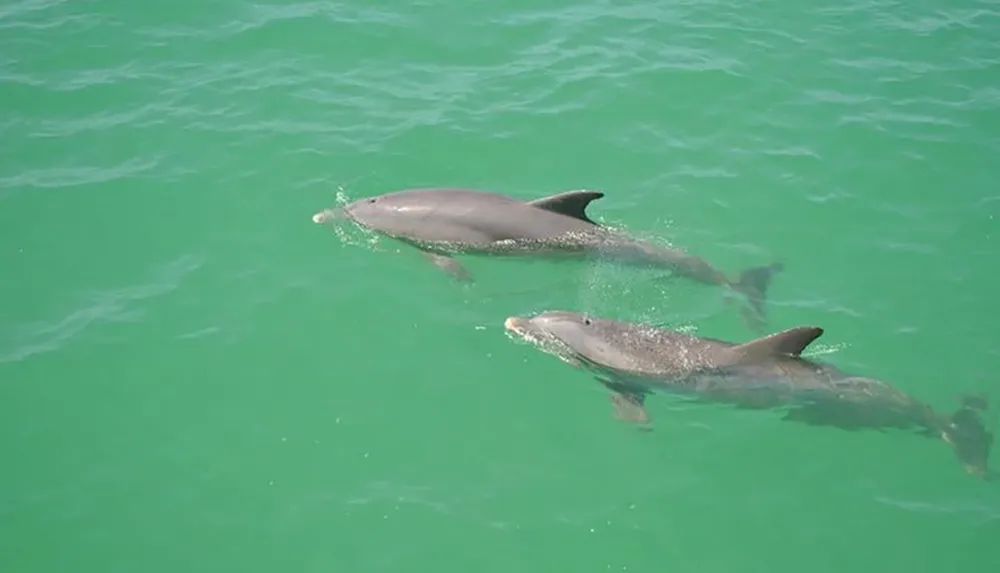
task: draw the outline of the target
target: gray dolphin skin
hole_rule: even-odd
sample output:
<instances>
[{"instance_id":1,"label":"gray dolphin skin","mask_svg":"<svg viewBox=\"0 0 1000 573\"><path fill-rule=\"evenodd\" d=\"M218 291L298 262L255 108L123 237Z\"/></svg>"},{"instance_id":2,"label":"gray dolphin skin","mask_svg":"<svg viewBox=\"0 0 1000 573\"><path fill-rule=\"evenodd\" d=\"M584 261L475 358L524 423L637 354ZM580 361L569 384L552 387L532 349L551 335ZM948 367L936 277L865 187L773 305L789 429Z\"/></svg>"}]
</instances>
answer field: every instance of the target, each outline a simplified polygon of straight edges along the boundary
<instances>
[{"instance_id":1,"label":"gray dolphin skin","mask_svg":"<svg viewBox=\"0 0 1000 573\"><path fill-rule=\"evenodd\" d=\"M530 317L510 316L504 322L505 330L590 373L610 391L615 414L624 421L643 424L650 422L645 407L645 396L658 391L705 401L726 403L743 408L758 409L784 407L787 411L784 420L847 429L908 429L924 436L941 439L950 444L967 473L986 479L997 477L987 466L993 438L976 413L986 409L985 398L965 396L959 409L950 415L940 415L927 405L885 382L843 372L833 366L804 358L799 354L824 332L820 327L806 326L789 329L739 344L569 311L551 310Z\"/></svg>"},{"instance_id":2,"label":"gray dolphin skin","mask_svg":"<svg viewBox=\"0 0 1000 573\"><path fill-rule=\"evenodd\" d=\"M766 292L773 274L781 269L781 263L745 270L734 282L702 259L680 250L633 238L599 225L588 217L586 210L590 203L604 196L602 192L582 190L569 191L529 201L487 191L455 188L423 188L398 191L355 201L338 210L325 210L313 216L314 223L326 223L346 219L366 228L416 247L438 267L460 280L470 280L470 274L452 255L463 253L562 257L595 255L624 263L667 269L678 275L704 284L728 287L744 295L749 305L743 309L744 319L756 330L766 323L765 308Z\"/></svg>"}]
</instances>

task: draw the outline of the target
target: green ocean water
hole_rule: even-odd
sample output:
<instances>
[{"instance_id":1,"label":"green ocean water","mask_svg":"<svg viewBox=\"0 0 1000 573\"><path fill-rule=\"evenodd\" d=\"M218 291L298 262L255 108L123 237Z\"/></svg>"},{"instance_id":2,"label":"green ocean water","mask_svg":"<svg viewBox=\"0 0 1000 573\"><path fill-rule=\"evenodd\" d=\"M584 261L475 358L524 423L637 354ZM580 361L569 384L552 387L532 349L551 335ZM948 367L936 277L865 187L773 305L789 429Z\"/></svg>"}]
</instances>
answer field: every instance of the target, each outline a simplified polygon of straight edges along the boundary
<instances>
[{"instance_id":1,"label":"green ocean water","mask_svg":"<svg viewBox=\"0 0 1000 573\"><path fill-rule=\"evenodd\" d=\"M141 3L118 0L5 0L0 11L0 572L688 571L693 572L1000 571L1000 486L966 476L946 445L896 432L851 432L781 423L780 414L684 404L666 395L649 398L655 431L642 433L614 419L605 393L590 377L503 334L504 317L560 307L663 325L730 341L754 337L718 289L599 263L465 258L476 282L460 285L402 246L312 224L313 213L347 200L409 187L456 186L490 189L529 199L581 187L607 193L589 209L600 221L673 242L730 273L779 260L786 264L768 294L771 331L810 323L826 329L810 355L890 382L948 412L963 393L984 392L999 401L997 313L1000 199L1000 5L995 0L796 2L551 0L487 2L286 1ZM996 403L985 419L1000 433Z\"/></svg>"}]
</instances>

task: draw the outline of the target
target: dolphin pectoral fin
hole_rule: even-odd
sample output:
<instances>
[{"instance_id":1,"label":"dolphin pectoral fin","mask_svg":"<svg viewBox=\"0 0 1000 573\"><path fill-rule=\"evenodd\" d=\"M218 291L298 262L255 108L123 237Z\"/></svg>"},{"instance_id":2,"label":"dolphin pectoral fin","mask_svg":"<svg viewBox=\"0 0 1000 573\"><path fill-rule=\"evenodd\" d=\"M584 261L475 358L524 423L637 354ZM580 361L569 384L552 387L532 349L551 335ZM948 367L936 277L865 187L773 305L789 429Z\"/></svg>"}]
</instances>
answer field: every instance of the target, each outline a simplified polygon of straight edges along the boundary
<instances>
[{"instance_id":1,"label":"dolphin pectoral fin","mask_svg":"<svg viewBox=\"0 0 1000 573\"><path fill-rule=\"evenodd\" d=\"M472 282L473 279L471 274L464 266L451 256L440 253L422 250L420 252L438 268L452 276L455 279L462 282Z\"/></svg>"},{"instance_id":2,"label":"dolphin pectoral fin","mask_svg":"<svg viewBox=\"0 0 1000 573\"><path fill-rule=\"evenodd\" d=\"M614 392L609 397L612 403L615 416L622 421L629 423L639 424L641 429L650 430L648 426L650 419L644 407L644 397L643 395Z\"/></svg>"},{"instance_id":3,"label":"dolphin pectoral fin","mask_svg":"<svg viewBox=\"0 0 1000 573\"><path fill-rule=\"evenodd\" d=\"M578 219L588 223L597 224L586 215L586 208L591 202L604 196L603 192L583 190L572 190L527 202L531 206Z\"/></svg>"},{"instance_id":4,"label":"dolphin pectoral fin","mask_svg":"<svg viewBox=\"0 0 1000 573\"><path fill-rule=\"evenodd\" d=\"M774 275L783 269L783 263L776 263L766 266L747 269L741 273L738 280L731 285L733 289L745 295L747 299L748 306L743 308L742 313L744 321L750 329L757 331L762 330L767 323L766 308L766 297L768 288Z\"/></svg>"},{"instance_id":5,"label":"dolphin pectoral fin","mask_svg":"<svg viewBox=\"0 0 1000 573\"><path fill-rule=\"evenodd\" d=\"M639 429L652 430L648 426L650 419L644 407L646 393L632 388L626 384L609 379L599 375L596 379L612 392L609 398L613 407L613 413L621 421L641 425Z\"/></svg>"}]
</instances>

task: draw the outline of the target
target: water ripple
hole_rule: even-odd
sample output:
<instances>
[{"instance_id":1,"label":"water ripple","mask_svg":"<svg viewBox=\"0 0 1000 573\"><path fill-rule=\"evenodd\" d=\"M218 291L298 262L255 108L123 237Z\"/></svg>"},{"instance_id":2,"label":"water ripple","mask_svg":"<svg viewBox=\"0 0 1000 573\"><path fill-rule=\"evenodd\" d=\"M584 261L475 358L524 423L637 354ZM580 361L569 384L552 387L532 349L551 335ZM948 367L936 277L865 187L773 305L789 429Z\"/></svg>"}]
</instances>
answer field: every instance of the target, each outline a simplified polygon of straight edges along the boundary
<instances>
[{"instance_id":1,"label":"water ripple","mask_svg":"<svg viewBox=\"0 0 1000 573\"><path fill-rule=\"evenodd\" d=\"M4 7L0 7L0 21L9 19L20 18L44 11L59 7L61 5L68 2L70 0L22 0L19 2L13 2Z\"/></svg>"},{"instance_id":2,"label":"water ripple","mask_svg":"<svg viewBox=\"0 0 1000 573\"><path fill-rule=\"evenodd\" d=\"M112 130L121 127L142 128L165 124L168 120L163 115L166 106L159 102L153 102L130 109L124 110L103 110L79 117L42 118L31 135L35 137L54 138L72 137L94 131Z\"/></svg>"},{"instance_id":3,"label":"water ripple","mask_svg":"<svg viewBox=\"0 0 1000 573\"><path fill-rule=\"evenodd\" d=\"M38 354L55 351L63 347L74 338L92 326L105 323L124 322L134 322L142 313L140 302L166 294L179 288L184 279L204 264L203 256L185 255L173 261L160 265L152 271L150 278L138 284L101 291L88 296L86 304L63 317L52 321L45 321L34 324L15 327L16 332L4 346L13 347L8 350L0 350L0 363L21 361Z\"/></svg>"},{"instance_id":4,"label":"water ripple","mask_svg":"<svg viewBox=\"0 0 1000 573\"><path fill-rule=\"evenodd\" d=\"M341 251L329 259L325 244L300 235L311 200L334 191L334 178L381 185L454 178L528 189L551 185L608 186L617 197L601 218L616 225L645 216L660 228L695 227L683 240L701 251L761 257L773 247L793 259L773 298L776 320L828 320L872 333L935 335L935 319L965 328L988 310L991 275L981 270L980 292L959 296L958 281L976 282L970 252L987 267L998 209L991 158L1000 152L995 119L1000 100L996 2L966 0L957 4L879 0L809 3L740 3L722 0L465 3L418 0L411 4L310 0L161 4L76 0L10 0L0 7L0 83L11 102L0 121L0 190L4 243L26 248L15 262L29 271L4 281L58 305L0 326L0 363L30 361L20 372L45 372L39 355L101 342L101 331L117 323L141 321L153 333L159 299L187 286L208 257L190 254L149 269L148 252L209 253L223 264L182 302L196 318L169 332L195 348L223 336L241 347L230 353L205 352L213 367L203 370L193 361L172 375L238 380L244 394L225 388L224 407L254 412L245 428L302 421L274 417L244 396L278 396L292 386L268 379L265 391L238 377L269 361L303 393L330 389L329 379L370 379L372 360L342 349L340 335L362 341L368 330L342 326L355 318L329 303L352 289L385 302L365 300L367 325L412 287ZM562 455L592 455L527 438L498 478L466 472L446 486L414 485L398 477L398 462L385 455L378 470L325 460L325 469L354 481L327 483L310 495L274 500L285 508L273 525L289 535L335 513L422 510L493 529L509 522L585 524L619 517L612 502L565 494ZM562 276L575 303L658 320L681 305L691 311L676 321L698 326L718 313L714 303L680 302L672 293L627 296L639 288L616 269ZM30 459L22 463L24 496L0 504L24 517L43 508L16 504L50 500L49 518L87 498L87 473L65 476L65 491L32 486L48 467ZM889 493L878 500L912 513L954 513L995 524L995 508L975 507L974 501L903 502ZM51 261L79 265L69 280L110 271L126 276L123 286L82 293L72 283L46 280ZM224 445L209 446L189 427L164 419L164 429L192 440L177 459L232 461ZM649 466L668 473L668 494L705 495L691 466ZM958 380L955 357L989 337L962 335L963 342L920 367L939 367ZM440 428L420 420L429 444L476 419L455 407ZM288 313L318 304L333 319L312 331ZM769 514L793 520L796 504L783 505L781 482L766 492ZM226 526L243 524L207 487L197 492ZM379 416L409 423L421 416L388 401L378 402ZM306 338L321 340L320 369L293 354ZM167 383L180 414L207 397ZM623 484L634 498L663 494L663 479ZM112 505L99 532L111 540L122 536L107 523L129 523ZM411 372L435 372L431 346L412 359ZM890 300L910 306L879 324L872 313ZM337 445L367 449L382 438L368 431ZM43 216L55 209L75 224L70 232ZM663 538L663 525L635 520L634 528ZM451 309L461 326L488 314ZM510 502L534 490L541 500L526 509ZM13 434L22 450L58 451ZM116 360L114 350L95 348L94 365ZM435 485L441 468L413 459ZM121 430L96 419L94 437ZM144 423L136 423L135 444L151 440ZM551 422L520 410L524 425ZM698 537L679 529L679 542L694 547ZM421 378L423 394L444 378ZM400 304L410 315L437 300L416 305ZM389 555L398 560L410 550L403 544ZM282 331L286 344L262 335ZM812 354L840 349L818 344ZM85 445L77 453L97 460Z\"/></svg>"},{"instance_id":5,"label":"water ripple","mask_svg":"<svg viewBox=\"0 0 1000 573\"><path fill-rule=\"evenodd\" d=\"M18 174L0 178L0 190L12 188L61 188L105 182L121 178L133 177L139 174L155 169L160 163L159 158L131 158L111 167L84 166L66 167L49 167L25 170Z\"/></svg>"}]
</instances>

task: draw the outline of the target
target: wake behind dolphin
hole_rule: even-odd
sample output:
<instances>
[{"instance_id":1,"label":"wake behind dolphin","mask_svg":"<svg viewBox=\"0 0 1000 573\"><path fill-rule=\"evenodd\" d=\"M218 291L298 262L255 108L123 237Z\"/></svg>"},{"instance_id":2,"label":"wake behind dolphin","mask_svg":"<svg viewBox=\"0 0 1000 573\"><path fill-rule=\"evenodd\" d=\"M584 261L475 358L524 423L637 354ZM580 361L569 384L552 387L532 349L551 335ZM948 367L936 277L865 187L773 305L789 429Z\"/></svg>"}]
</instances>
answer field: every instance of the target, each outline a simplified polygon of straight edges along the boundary
<instances>
[{"instance_id":1,"label":"wake behind dolphin","mask_svg":"<svg viewBox=\"0 0 1000 573\"><path fill-rule=\"evenodd\" d=\"M532 317L508 317L504 324L507 331L538 344L543 350L593 374L610 392L616 416L629 422L649 423L644 401L647 395L659 391L756 409L786 407L785 420L847 429L884 428L908 429L948 442L968 473L981 477L993 476L987 465L994 434L986 430L976 411L986 409L985 400L966 397L961 408L949 416L936 413L931 407L883 381L848 374L830 365L802 358L801 352L824 332L820 327L807 326L786 330L739 344L569 311L546 311Z\"/></svg>"},{"instance_id":2,"label":"wake behind dolphin","mask_svg":"<svg viewBox=\"0 0 1000 573\"><path fill-rule=\"evenodd\" d=\"M438 267L460 280L471 280L471 274L452 256L460 253L519 256L564 257L600 257L628 264L667 269L679 275L703 284L726 287L743 294L749 303L742 316L756 330L766 322L765 304L767 289L773 275L781 269L781 263L746 270L734 281L704 260L680 250L637 239L598 224L588 217L586 210L591 202L604 196L602 192L581 190L565 192L527 202L508 196L486 191L452 188L426 188L404 190L358 200L338 210L325 210L313 216L313 222L324 223L345 219L363 227L414 246Z\"/></svg>"}]
</instances>

